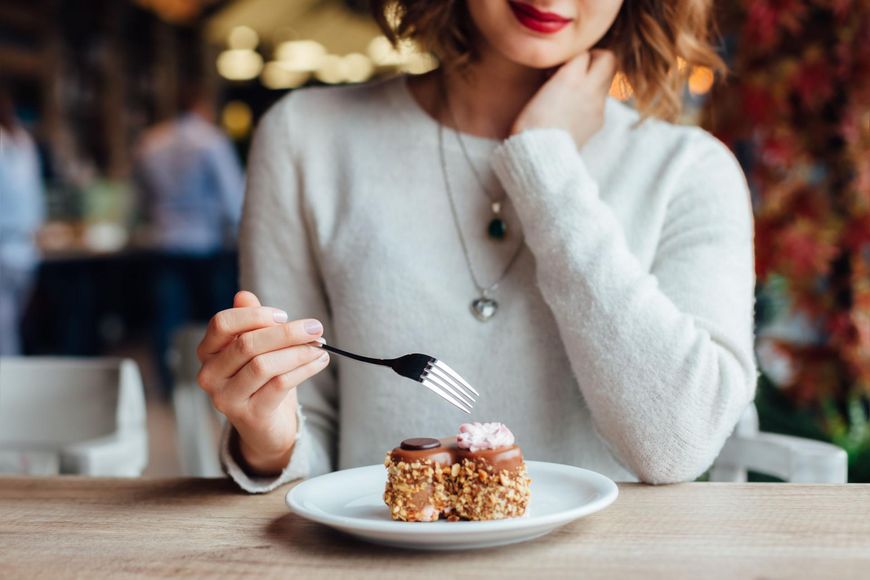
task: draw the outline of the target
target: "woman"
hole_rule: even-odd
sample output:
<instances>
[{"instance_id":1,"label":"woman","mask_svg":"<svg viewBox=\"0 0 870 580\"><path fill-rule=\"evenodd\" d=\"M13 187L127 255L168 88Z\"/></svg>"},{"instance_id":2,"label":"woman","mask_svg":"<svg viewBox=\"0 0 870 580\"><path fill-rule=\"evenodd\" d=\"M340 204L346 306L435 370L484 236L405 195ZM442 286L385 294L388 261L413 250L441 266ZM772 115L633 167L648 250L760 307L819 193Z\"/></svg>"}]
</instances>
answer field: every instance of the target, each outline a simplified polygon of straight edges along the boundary
<instances>
[{"instance_id":1,"label":"woman","mask_svg":"<svg viewBox=\"0 0 870 580\"><path fill-rule=\"evenodd\" d=\"M752 352L753 262L751 214L744 177L727 149L703 131L645 117L674 115L678 107L678 56L691 65L715 66L719 62L706 43L709 1L474 0L437 3L401 0L391 18L398 36L416 38L440 57L442 68L428 75L349 88L300 90L281 100L263 119L252 150L241 240L243 287L233 309L216 314L201 345L201 384L231 423L222 455L229 474L248 492L268 491L287 481L334 469L381 462L384 452L407 436L450 434L466 417L426 391L378 367L330 358L309 343L320 335L349 350L383 357L424 351L448 362L482 392L472 418L505 422L516 432L528 458L586 466L619 480L661 483L691 480L707 469L753 396L756 375ZM642 116L606 97L615 69L622 71L633 86ZM392 1L373 3L384 27Z\"/></svg>"}]
</instances>

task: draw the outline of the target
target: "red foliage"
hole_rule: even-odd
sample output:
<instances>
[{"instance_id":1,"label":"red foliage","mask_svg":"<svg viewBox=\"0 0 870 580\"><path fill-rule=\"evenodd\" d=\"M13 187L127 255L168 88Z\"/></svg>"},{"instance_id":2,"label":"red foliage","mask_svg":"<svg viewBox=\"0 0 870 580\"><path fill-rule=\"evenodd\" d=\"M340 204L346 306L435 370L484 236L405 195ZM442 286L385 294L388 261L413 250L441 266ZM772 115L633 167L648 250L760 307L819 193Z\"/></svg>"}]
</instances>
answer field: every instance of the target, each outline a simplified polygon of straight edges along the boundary
<instances>
[{"instance_id":1,"label":"red foliage","mask_svg":"<svg viewBox=\"0 0 870 580\"><path fill-rule=\"evenodd\" d=\"M789 385L781 385L800 403L820 408L831 402L841 404L859 390L870 396L870 110L870 14L853 0L742 0L726 4L724 33L738 40L731 82L715 91L708 114L709 127L729 144L751 151L748 176L753 189L756 225L756 268L761 285L773 274L785 279L792 308L809 316L823 338L810 345L783 345L796 371Z\"/></svg>"}]
</instances>

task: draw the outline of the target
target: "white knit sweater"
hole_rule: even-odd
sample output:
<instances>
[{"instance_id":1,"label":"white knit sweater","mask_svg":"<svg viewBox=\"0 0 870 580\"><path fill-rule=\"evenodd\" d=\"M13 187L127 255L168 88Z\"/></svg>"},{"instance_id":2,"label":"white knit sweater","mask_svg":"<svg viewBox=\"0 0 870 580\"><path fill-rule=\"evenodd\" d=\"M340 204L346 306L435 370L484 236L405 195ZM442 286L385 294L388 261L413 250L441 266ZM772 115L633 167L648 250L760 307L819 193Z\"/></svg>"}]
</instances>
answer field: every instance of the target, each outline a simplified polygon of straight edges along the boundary
<instances>
[{"instance_id":1,"label":"white knit sweater","mask_svg":"<svg viewBox=\"0 0 870 580\"><path fill-rule=\"evenodd\" d=\"M508 240L487 240L485 229L492 212L451 131L444 132L448 167L462 226L478 276L487 284L497 277L523 236L526 247L497 292L500 309L492 320L481 324L468 308L475 294L452 219L438 155L437 124L416 104L404 78L362 86L301 90L282 99L262 120L251 152L241 240L242 287L256 293L264 304L285 309L291 318L314 317L324 321L326 340L342 348L381 358L421 351L445 360L482 393L471 420L502 421L514 431L527 459L566 463L595 470L617 480L661 483L691 480L708 468L754 394L756 375L752 346L754 276L751 211L745 179L729 150L703 130L648 120L639 125L636 112L614 101L607 104L605 126L579 152L568 133L554 129L529 130L504 142L465 136L469 152L492 195L507 193ZM282 483L335 469L380 463L387 451L409 436L450 436L468 417L420 386L384 369L333 356L329 369L299 387L301 429L291 461L278 479L249 478L234 460L225 439L222 455L227 472L248 492L270 491Z\"/></svg>"}]
</instances>

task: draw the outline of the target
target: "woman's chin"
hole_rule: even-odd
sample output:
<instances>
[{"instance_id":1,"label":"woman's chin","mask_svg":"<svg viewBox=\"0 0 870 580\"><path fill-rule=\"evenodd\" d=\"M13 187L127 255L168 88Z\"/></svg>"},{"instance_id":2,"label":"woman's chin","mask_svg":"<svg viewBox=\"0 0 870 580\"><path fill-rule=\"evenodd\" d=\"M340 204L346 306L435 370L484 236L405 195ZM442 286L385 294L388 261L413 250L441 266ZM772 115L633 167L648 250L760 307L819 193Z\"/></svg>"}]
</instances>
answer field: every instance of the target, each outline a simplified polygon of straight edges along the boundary
<instances>
[{"instance_id":1,"label":"woman's chin","mask_svg":"<svg viewBox=\"0 0 870 580\"><path fill-rule=\"evenodd\" d=\"M535 47L530 50L519 50L513 49L503 53L508 60L522 66L535 69L548 69L560 66L569 60L574 55L568 54L564 51L556 51L551 47Z\"/></svg>"},{"instance_id":2,"label":"woman's chin","mask_svg":"<svg viewBox=\"0 0 870 580\"><path fill-rule=\"evenodd\" d=\"M558 59L527 59L514 60L515 63L525 67L540 70L544 70L557 68L564 64L568 59L564 58Z\"/></svg>"}]
</instances>

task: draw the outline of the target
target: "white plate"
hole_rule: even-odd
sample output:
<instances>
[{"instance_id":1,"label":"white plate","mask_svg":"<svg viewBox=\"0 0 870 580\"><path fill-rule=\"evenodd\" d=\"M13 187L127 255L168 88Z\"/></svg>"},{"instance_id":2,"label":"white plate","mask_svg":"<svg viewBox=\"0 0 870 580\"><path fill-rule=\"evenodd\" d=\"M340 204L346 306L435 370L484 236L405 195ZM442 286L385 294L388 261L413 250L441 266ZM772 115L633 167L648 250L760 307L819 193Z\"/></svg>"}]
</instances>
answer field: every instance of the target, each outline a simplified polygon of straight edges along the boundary
<instances>
[{"instance_id":1,"label":"white plate","mask_svg":"<svg viewBox=\"0 0 870 580\"><path fill-rule=\"evenodd\" d=\"M532 479L530 503L525 517L511 519L477 522L400 522L392 520L382 498L387 472L382 464L334 472L302 482L287 493L286 501L291 510L304 518L321 523L368 541L389 546L433 550L447 550L489 547L525 541L542 536L565 524L605 508L616 499L618 492L616 484L605 476L592 471L571 466L541 462L527 461L526 466Z\"/></svg>"}]
</instances>

